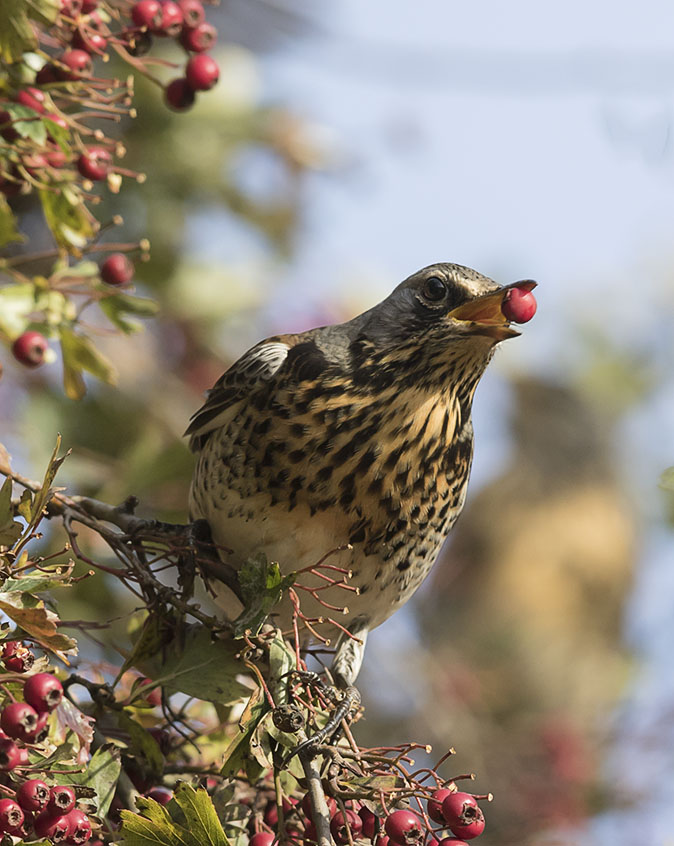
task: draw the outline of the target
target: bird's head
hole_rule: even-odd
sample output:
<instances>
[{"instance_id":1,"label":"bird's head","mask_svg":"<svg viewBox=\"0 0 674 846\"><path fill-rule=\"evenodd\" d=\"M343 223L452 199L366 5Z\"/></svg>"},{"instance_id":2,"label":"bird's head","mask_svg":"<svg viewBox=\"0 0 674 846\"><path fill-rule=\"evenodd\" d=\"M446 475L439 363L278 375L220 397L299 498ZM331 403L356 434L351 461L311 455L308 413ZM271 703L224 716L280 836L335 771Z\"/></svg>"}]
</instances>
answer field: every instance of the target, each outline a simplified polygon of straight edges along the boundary
<instances>
[{"instance_id":1,"label":"bird's head","mask_svg":"<svg viewBox=\"0 0 674 846\"><path fill-rule=\"evenodd\" d=\"M410 378L419 377L426 383L435 372L441 382L449 370L469 371L479 378L490 359L498 342L521 334L511 326L512 321L526 322L535 310L535 301L530 293L537 283L527 280L503 286L467 267L455 264L439 263L424 268L403 281L384 301L364 315L363 334L387 361L395 360L400 368L406 365ZM530 313L522 317L510 301L513 295L525 296Z\"/></svg>"}]
</instances>

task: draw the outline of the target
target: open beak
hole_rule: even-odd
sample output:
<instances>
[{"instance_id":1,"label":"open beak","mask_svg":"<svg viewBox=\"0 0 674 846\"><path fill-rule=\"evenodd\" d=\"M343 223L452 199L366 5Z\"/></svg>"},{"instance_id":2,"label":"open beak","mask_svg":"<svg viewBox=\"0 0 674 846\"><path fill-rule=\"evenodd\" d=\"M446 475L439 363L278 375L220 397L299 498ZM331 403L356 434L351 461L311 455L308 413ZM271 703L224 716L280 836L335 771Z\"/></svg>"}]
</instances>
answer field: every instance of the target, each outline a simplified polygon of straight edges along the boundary
<instances>
[{"instance_id":1,"label":"open beak","mask_svg":"<svg viewBox=\"0 0 674 846\"><path fill-rule=\"evenodd\" d=\"M520 332L512 328L509 322L504 315L502 310L503 302L507 293L510 289L517 288L524 291L532 291L538 284L532 280L525 280L516 282L484 295L480 296L461 305L449 312L450 318L467 323L470 332L488 336L500 341L509 338L519 336Z\"/></svg>"}]
</instances>

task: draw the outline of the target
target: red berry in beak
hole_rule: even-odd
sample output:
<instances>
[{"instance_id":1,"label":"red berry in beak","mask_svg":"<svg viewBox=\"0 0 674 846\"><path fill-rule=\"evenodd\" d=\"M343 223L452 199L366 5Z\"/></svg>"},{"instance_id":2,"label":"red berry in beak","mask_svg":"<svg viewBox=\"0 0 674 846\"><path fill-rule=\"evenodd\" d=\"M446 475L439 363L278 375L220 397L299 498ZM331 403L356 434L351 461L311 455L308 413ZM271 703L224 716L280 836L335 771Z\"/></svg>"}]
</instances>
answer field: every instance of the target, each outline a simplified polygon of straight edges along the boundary
<instances>
[{"instance_id":1,"label":"red berry in beak","mask_svg":"<svg viewBox=\"0 0 674 846\"><path fill-rule=\"evenodd\" d=\"M531 291L521 288L514 287L507 291L502 304L502 313L507 320L518 323L525 323L531 320L536 312L537 308L536 299Z\"/></svg>"}]
</instances>

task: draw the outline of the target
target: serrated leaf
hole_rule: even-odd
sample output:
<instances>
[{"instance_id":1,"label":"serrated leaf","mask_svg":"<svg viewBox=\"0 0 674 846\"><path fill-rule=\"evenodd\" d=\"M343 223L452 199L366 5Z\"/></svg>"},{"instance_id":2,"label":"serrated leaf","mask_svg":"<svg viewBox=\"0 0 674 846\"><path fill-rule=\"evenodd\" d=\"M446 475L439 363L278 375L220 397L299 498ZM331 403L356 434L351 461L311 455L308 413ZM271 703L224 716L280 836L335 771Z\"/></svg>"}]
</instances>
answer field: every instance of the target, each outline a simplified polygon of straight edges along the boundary
<instances>
[{"instance_id":1,"label":"serrated leaf","mask_svg":"<svg viewBox=\"0 0 674 846\"><path fill-rule=\"evenodd\" d=\"M100 380L109 384L115 384L117 376L116 370L108 359L100 353L87 337L76 333L66 326L60 326L60 340L62 352L64 372L64 389L67 396L72 399L81 399L86 389L81 373L85 369Z\"/></svg>"},{"instance_id":2,"label":"serrated leaf","mask_svg":"<svg viewBox=\"0 0 674 846\"><path fill-rule=\"evenodd\" d=\"M238 571L238 577L244 601L244 610L234 622L234 636L238 638L243 637L248 631L254 635L258 633L274 605L280 601L283 590L294 584L295 574L283 577L277 562L269 562L263 553L248 559Z\"/></svg>"},{"instance_id":3,"label":"serrated leaf","mask_svg":"<svg viewBox=\"0 0 674 846\"><path fill-rule=\"evenodd\" d=\"M233 643L219 639L213 640L209 630L201 625L186 626L170 643L163 642L160 656L157 652L143 660L136 660L134 665L151 678L158 682L171 693L180 692L204 700L227 704L238 701L250 693L250 688L238 681L236 676L246 669L235 656L239 650Z\"/></svg>"},{"instance_id":4,"label":"serrated leaf","mask_svg":"<svg viewBox=\"0 0 674 846\"><path fill-rule=\"evenodd\" d=\"M58 654L64 659L64 653L75 653L77 649L76 641L57 630L58 617L55 613L45 608L43 601L29 593L13 591L0 593L0 609L32 638L38 642L42 647Z\"/></svg>"},{"instance_id":5,"label":"serrated leaf","mask_svg":"<svg viewBox=\"0 0 674 846\"><path fill-rule=\"evenodd\" d=\"M68 454L61 457L58 456L61 445L61 436L57 435L56 444L51 456L39 491L34 494L31 517L29 528L35 528L42 518L45 509L53 493L51 487L57 472Z\"/></svg>"},{"instance_id":6,"label":"serrated leaf","mask_svg":"<svg viewBox=\"0 0 674 846\"><path fill-rule=\"evenodd\" d=\"M31 491L27 488L22 493L17 509L18 513L22 517L28 522L30 522L32 514L32 506L33 496Z\"/></svg>"},{"instance_id":7,"label":"serrated leaf","mask_svg":"<svg viewBox=\"0 0 674 846\"><path fill-rule=\"evenodd\" d=\"M296 660L294 652L285 642L279 630L276 630L275 634L269 645L270 676L271 676L272 691L275 703L279 706L287 704L289 698L288 687L288 674L296 668Z\"/></svg>"},{"instance_id":8,"label":"serrated leaf","mask_svg":"<svg viewBox=\"0 0 674 846\"><path fill-rule=\"evenodd\" d=\"M117 719L119 728L129 734L131 751L148 767L153 779L160 780L163 770L164 760L157 742L126 710L118 711Z\"/></svg>"},{"instance_id":9,"label":"serrated leaf","mask_svg":"<svg viewBox=\"0 0 674 846\"><path fill-rule=\"evenodd\" d=\"M73 773L69 778L70 782L76 784L93 788L97 798L97 815L101 817L106 816L115 793L115 789L121 770L121 757L119 748L112 744L105 744L95 751L84 773Z\"/></svg>"},{"instance_id":10,"label":"serrated leaf","mask_svg":"<svg viewBox=\"0 0 674 846\"><path fill-rule=\"evenodd\" d=\"M57 244L71 252L76 252L82 249L95 233L96 226L80 197L64 191L55 192L40 188L38 192L42 206L45 220Z\"/></svg>"},{"instance_id":11,"label":"serrated leaf","mask_svg":"<svg viewBox=\"0 0 674 846\"><path fill-rule=\"evenodd\" d=\"M176 802L184 814L189 829L202 846L230 846L210 797L206 790L202 788L196 790L185 782L178 784L173 795Z\"/></svg>"},{"instance_id":12,"label":"serrated leaf","mask_svg":"<svg viewBox=\"0 0 674 846\"><path fill-rule=\"evenodd\" d=\"M269 708L262 691L259 687L252 694L239 722L240 732L232 738L224 753L221 774L225 777L234 777L242 768L246 768L252 760L249 753L249 743L257 725Z\"/></svg>"},{"instance_id":13,"label":"serrated leaf","mask_svg":"<svg viewBox=\"0 0 674 846\"><path fill-rule=\"evenodd\" d=\"M132 315L144 318L149 318L155 316L159 310L158 304L150 299L121 294L110 296L101 300L99 304L102 311L115 326L127 334L138 331L142 328L142 324L127 316Z\"/></svg>"},{"instance_id":14,"label":"serrated leaf","mask_svg":"<svg viewBox=\"0 0 674 846\"><path fill-rule=\"evenodd\" d=\"M30 139L40 146L45 145L47 138L47 129L43 121L35 110L27 106L10 103L5 105L5 110L13 117L12 128L22 137Z\"/></svg>"},{"instance_id":15,"label":"serrated leaf","mask_svg":"<svg viewBox=\"0 0 674 846\"><path fill-rule=\"evenodd\" d=\"M0 248L9 243L16 242L22 242L26 238L18 231L16 219L12 210L4 194L0 196Z\"/></svg>"},{"instance_id":16,"label":"serrated leaf","mask_svg":"<svg viewBox=\"0 0 674 846\"><path fill-rule=\"evenodd\" d=\"M23 52L33 49L37 46L37 39L26 13L25 3L20 0L1 0L0 5L0 58L4 63L11 64L19 60Z\"/></svg>"}]
</instances>

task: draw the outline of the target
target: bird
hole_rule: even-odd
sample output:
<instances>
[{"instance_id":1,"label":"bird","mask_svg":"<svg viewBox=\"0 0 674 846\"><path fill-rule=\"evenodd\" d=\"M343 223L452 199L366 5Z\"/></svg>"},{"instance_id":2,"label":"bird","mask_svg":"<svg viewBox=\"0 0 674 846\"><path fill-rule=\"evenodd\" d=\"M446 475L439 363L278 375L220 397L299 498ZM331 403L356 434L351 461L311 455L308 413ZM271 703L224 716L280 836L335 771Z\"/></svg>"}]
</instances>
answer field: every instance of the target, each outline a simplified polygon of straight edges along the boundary
<instances>
[{"instance_id":1,"label":"bird","mask_svg":"<svg viewBox=\"0 0 674 846\"><path fill-rule=\"evenodd\" d=\"M472 400L477 385L500 341L520 335L503 313L508 291L530 292L537 283L527 280L504 286L470 268L452 263L435 263L407 277L381 303L348 321L296 334L275 335L258 343L239 358L208 391L204 405L193 415L186 433L196 460L189 498L190 519L207 521L214 543L228 549L227 562L238 570L249 558L263 554L286 574L310 567L334 549L330 563L350 572L352 591L339 627L331 674L338 686L353 686L361 665L368 632L385 621L421 585L464 504L473 454ZM285 629L292 623L292 605L286 596L274 610L275 620ZM217 600L230 617L242 609L232 592L224 589ZM302 600L302 611L310 617L325 616L325 608L310 595Z\"/></svg>"}]
</instances>

